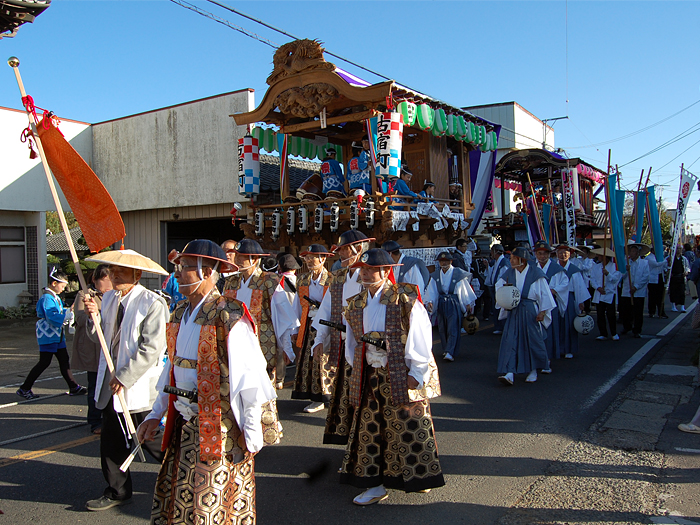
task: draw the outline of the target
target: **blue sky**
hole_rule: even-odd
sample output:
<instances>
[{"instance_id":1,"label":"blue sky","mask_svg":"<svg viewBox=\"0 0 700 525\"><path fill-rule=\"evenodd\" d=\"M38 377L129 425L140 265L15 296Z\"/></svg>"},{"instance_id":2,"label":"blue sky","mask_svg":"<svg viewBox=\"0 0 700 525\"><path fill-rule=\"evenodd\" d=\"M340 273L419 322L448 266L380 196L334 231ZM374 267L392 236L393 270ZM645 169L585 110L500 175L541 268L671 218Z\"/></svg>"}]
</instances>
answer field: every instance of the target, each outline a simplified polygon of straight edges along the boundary
<instances>
[{"instance_id":1,"label":"blue sky","mask_svg":"<svg viewBox=\"0 0 700 525\"><path fill-rule=\"evenodd\" d=\"M610 146L613 162L623 166L623 185L636 188L641 170L653 167L651 182L665 184L664 199L675 204L680 162L700 175L700 135L696 133L638 161L626 164L700 122L700 103L647 131L617 142L589 147L645 128L700 100L700 73L699 2L567 2L426 2L412 1L314 2L230 1L229 5L297 36L322 39L327 49L434 97L461 107L514 100L542 119L568 115L571 119L555 123L556 145L605 169ZM264 81L271 70L272 48L168 1L54 0L50 8L33 23L23 26L15 38L0 41L5 56L18 55L25 86L38 105L55 111L59 116L93 123L242 88L255 88L258 103L266 88ZM197 6L280 45L290 39L205 1L192 1ZM0 106L20 108L19 94L10 67L0 64ZM695 187L687 220L700 234L700 194ZM381 79L329 57L336 64L374 83Z\"/></svg>"}]
</instances>

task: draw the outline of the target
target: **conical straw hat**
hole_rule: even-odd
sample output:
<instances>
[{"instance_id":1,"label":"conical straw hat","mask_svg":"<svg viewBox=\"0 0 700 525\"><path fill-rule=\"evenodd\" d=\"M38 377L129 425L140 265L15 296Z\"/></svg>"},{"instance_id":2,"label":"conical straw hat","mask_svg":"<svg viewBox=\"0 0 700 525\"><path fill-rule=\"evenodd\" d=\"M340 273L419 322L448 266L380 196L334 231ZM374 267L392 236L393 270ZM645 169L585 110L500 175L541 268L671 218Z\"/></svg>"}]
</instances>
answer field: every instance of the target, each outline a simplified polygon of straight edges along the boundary
<instances>
[{"instance_id":1,"label":"conical straw hat","mask_svg":"<svg viewBox=\"0 0 700 525\"><path fill-rule=\"evenodd\" d=\"M592 248L591 253L598 255L603 255L608 257L615 258L616 256L615 251L610 248L600 248L593 249Z\"/></svg>"},{"instance_id":2,"label":"conical straw hat","mask_svg":"<svg viewBox=\"0 0 700 525\"><path fill-rule=\"evenodd\" d=\"M167 276L168 272L155 262L149 258L140 254L134 250L126 249L99 253L86 258L86 260L111 265L126 267Z\"/></svg>"}]
</instances>

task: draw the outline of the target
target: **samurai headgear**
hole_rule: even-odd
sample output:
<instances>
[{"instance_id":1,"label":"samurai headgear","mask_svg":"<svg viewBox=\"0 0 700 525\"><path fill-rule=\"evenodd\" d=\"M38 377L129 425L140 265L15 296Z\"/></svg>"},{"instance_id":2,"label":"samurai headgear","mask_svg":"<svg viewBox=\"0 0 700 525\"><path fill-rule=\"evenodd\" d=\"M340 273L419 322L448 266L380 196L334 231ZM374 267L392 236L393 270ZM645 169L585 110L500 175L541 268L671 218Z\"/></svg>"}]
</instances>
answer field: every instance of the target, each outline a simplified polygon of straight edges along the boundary
<instances>
[{"instance_id":1,"label":"samurai headgear","mask_svg":"<svg viewBox=\"0 0 700 525\"><path fill-rule=\"evenodd\" d=\"M256 241L252 239L245 238L236 244L233 249L227 251L232 252L238 253L244 255L249 255L258 257L269 256L270 254L264 252L260 244Z\"/></svg>"},{"instance_id":2,"label":"samurai headgear","mask_svg":"<svg viewBox=\"0 0 700 525\"><path fill-rule=\"evenodd\" d=\"M376 238L369 238L364 234L358 230L349 230L340 235L337 245L332 246L331 251L336 253L338 249L345 246L349 246L357 243L374 241Z\"/></svg>"},{"instance_id":3,"label":"samurai headgear","mask_svg":"<svg viewBox=\"0 0 700 525\"><path fill-rule=\"evenodd\" d=\"M199 239L189 242L180 253L175 250L170 252L168 259L172 264L180 264L181 256L199 257L211 260L218 263L218 271L222 273L230 273L238 270L237 266L229 262L223 249L217 244L209 240Z\"/></svg>"},{"instance_id":4,"label":"samurai headgear","mask_svg":"<svg viewBox=\"0 0 700 525\"><path fill-rule=\"evenodd\" d=\"M526 260L530 259L530 253L528 249L524 247L520 246L514 249L511 253L512 256L515 256L520 258Z\"/></svg>"},{"instance_id":5,"label":"samurai headgear","mask_svg":"<svg viewBox=\"0 0 700 525\"><path fill-rule=\"evenodd\" d=\"M444 251L439 253L436 259L436 260L440 261L441 260L450 260L450 261L454 260L454 258L452 254L448 251Z\"/></svg>"},{"instance_id":6,"label":"samurai headgear","mask_svg":"<svg viewBox=\"0 0 700 525\"><path fill-rule=\"evenodd\" d=\"M491 246L491 249L497 252L503 253L505 252L504 247L500 244L495 244Z\"/></svg>"},{"instance_id":7,"label":"samurai headgear","mask_svg":"<svg viewBox=\"0 0 700 525\"><path fill-rule=\"evenodd\" d=\"M398 242L391 240L382 244L381 248L389 253L392 253L397 251L401 249L403 247Z\"/></svg>"},{"instance_id":8,"label":"samurai headgear","mask_svg":"<svg viewBox=\"0 0 700 525\"><path fill-rule=\"evenodd\" d=\"M549 252L553 251L549 244L545 241L544 240L540 240L535 242L534 247L534 251L536 252L541 250Z\"/></svg>"},{"instance_id":9,"label":"samurai headgear","mask_svg":"<svg viewBox=\"0 0 700 525\"><path fill-rule=\"evenodd\" d=\"M315 255L321 257L325 257L332 256L335 254L328 252L324 246L320 244L313 244L308 246L308 250L302 251L299 255L304 258L307 255Z\"/></svg>"},{"instance_id":10,"label":"samurai headgear","mask_svg":"<svg viewBox=\"0 0 700 525\"><path fill-rule=\"evenodd\" d=\"M401 266L402 264L395 263L390 254L385 250L378 248L373 248L364 253L357 262L352 265L353 268L362 267L375 267L377 268L391 266Z\"/></svg>"},{"instance_id":11,"label":"samurai headgear","mask_svg":"<svg viewBox=\"0 0 700 525\"><path fill-rule=\"evenodd\" d=\"M280 257L278 261L279 265L279 271L284 272L296 270L300 268L300 266L295 258L292 254L286 253Z\"/></svg>"}]
</instances>

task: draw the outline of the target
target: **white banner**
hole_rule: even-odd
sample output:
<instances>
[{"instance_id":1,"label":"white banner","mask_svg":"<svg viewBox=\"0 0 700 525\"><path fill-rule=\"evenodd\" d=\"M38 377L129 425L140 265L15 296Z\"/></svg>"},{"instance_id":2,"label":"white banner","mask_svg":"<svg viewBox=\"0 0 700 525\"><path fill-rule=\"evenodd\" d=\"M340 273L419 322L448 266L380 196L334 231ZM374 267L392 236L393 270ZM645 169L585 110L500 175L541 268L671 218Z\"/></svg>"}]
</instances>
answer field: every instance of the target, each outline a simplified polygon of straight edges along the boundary
<instances>
[{"instance_id":1,"label":"white banner","mask_svg":"<svg viewBox=\"0 0 700 525\"><path fill-rule=\"evenodd\" d=\"M561 169L564 210L564 218L566 225L566 243L570 246L576 246L576 229L575 214L574 191L574 173L576 172L576 168L572 169Z\"/></svg>"},{"instance_id":2,"label":"white banner","mask_svg":"<svg viewBox=\"0 0 700 525\"><path fill-rule=\"evenodd\" d=\"M681 169L681 177L674 228L673 238L673 242L671 246L671 257L675 257L675 251L683 228L688 200L694 186L697 180L696 176L684 169ZM671 272L669 272L668 282L666 284L667 289L670 282Z\"/></svg>"}]
</instances>

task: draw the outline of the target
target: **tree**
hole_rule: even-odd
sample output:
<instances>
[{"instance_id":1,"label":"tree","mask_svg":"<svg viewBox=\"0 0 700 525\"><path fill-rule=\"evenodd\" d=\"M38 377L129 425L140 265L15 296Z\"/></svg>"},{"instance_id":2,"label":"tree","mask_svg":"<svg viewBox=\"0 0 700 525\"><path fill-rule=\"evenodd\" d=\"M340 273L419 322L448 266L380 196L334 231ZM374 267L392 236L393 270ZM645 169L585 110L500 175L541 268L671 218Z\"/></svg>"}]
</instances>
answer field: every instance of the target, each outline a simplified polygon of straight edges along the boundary
<instances>
[{"instance_id":1,"label":"tree","mask_svg":"<svg viewBox=\"0 0 700 525\"><path fill-rule=\"evenodd\" d=\"M62 230L58 214L56 211L46 211L46 229L55 235L56 234L62 232ZM78 223L73 213L74 212L64 212L64 216L66 220L69 229L73 229L78 226Z\"/></svg>"}]
</instances>

